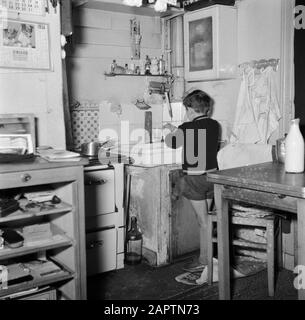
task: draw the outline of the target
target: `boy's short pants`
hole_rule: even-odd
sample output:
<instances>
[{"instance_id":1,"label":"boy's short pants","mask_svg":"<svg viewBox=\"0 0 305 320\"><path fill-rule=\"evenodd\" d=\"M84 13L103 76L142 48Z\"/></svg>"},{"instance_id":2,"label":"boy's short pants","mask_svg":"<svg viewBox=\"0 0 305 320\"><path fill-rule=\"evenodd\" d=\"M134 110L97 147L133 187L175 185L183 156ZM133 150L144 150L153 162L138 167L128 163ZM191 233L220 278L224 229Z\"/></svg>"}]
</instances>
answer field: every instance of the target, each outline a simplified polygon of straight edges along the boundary
<instances>
[{"instance_id":1,"label":"boy's short pants","mask_svg":"<svg viewBox=\"0 0 305 320\"><path fill-rule=\"evenodd\" d=\"M175 187L175 191L176 195L182 195L186 198L190 200L196 200L198 201L208 199L213 199L214 195L214 184L207 181L207 174L199 175L188 175L182 172L181 171L179 182Z\"/></svg>"}]
</instances>

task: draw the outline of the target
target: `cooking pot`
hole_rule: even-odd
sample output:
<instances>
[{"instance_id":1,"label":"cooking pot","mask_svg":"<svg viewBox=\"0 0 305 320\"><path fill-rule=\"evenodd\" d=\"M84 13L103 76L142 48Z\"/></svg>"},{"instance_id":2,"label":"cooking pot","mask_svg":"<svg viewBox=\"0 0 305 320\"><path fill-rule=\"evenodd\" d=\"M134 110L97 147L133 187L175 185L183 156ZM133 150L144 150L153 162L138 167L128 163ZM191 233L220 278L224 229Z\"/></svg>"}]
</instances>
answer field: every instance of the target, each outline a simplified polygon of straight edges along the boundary
<instances>
[{"instance_id":1,"label":"cooking pot","mask_svg":"<svg viewBox=\"0 0 305 320\"><path fill-rule=\"evenodd\" d=\"M81 151L82 155L89 156L98 156L99 149L101 148L102 144L99 142L89 142L87 143L83 143L81 146Z\"/></svg>"}]
</instances>

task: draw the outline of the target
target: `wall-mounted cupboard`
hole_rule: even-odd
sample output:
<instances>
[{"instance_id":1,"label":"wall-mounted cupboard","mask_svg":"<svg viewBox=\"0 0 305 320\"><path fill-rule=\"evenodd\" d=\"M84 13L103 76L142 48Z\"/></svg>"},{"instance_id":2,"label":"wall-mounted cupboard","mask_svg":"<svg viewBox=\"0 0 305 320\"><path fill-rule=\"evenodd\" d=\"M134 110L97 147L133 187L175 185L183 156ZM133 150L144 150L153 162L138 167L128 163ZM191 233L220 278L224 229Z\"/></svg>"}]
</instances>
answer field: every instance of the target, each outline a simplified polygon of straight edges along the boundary
<instances>
[{"instance_id":1,"label":"wall-mounted cupboard","mask_svg":"<svg viewBox=\"0 0 305 320\"><path fill-rule=\"evenodd\" d=\"M233 78L236 76L237 64L237 8L230 6L215 5L210 7L186 13L184 17L184 43L185 65L185 79L188 81L201 81Z\"/></svg>"}]
</instances>

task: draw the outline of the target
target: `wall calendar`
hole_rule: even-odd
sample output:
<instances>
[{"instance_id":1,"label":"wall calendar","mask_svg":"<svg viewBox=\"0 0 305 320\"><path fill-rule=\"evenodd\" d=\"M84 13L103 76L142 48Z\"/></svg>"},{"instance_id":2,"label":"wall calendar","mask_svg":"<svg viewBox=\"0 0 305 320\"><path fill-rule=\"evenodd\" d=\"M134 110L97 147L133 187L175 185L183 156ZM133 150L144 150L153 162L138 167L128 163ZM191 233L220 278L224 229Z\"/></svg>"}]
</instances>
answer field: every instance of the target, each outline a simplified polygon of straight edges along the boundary
<instances>
[{"instance_id":1,"label":"wall calendar","mask_svg":"<svg viewBox=\"0 0 305 320\"><path fill-rule=\"evenodd\" d=\"M45 15L46 10L45 5L45 0L0 0L0 7L1 7L11 12L16 12L25 14L38 15Z\"/></svg>"}]
</instances>

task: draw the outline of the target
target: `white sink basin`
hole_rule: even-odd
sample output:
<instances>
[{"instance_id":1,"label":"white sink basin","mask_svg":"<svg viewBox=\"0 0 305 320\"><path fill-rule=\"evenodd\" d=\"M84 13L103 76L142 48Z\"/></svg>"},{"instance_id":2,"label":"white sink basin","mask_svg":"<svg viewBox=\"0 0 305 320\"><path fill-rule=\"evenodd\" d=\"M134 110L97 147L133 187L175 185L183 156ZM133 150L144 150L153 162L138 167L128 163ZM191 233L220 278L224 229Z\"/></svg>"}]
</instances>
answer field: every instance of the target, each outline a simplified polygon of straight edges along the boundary
<instances>
[{"instance_id":1,"label":"white sink basin","mask_svg":"<svg viewBox=\"0 0 305 320\"><path fill-rule=\"evenodd\" d=\"M121 146L121 153L125 155L129 156L135 160L134 164L138 165L153 166L169 164L182 164L182 148L176 149L172 149L167 147L164 143L159 142L155 142L150 144L140 144L128 146L124 145Z\"/></svg>"}]
</instances>

